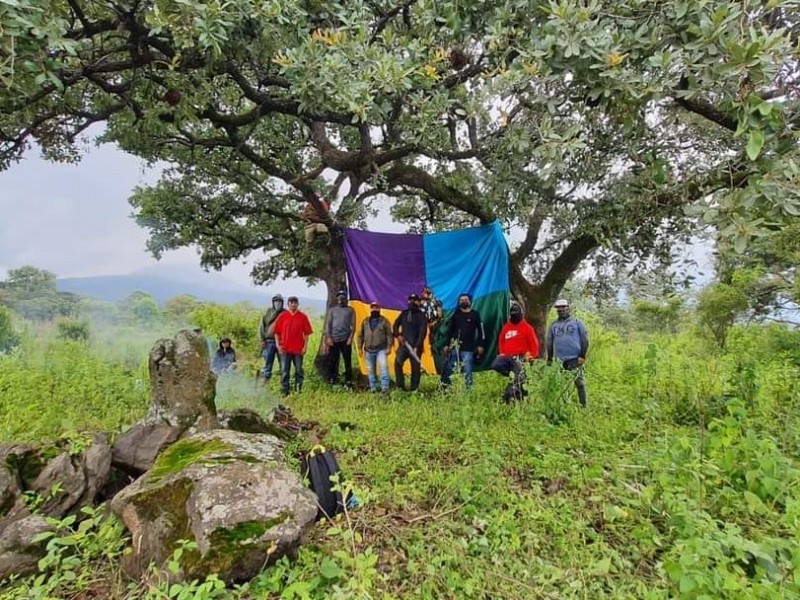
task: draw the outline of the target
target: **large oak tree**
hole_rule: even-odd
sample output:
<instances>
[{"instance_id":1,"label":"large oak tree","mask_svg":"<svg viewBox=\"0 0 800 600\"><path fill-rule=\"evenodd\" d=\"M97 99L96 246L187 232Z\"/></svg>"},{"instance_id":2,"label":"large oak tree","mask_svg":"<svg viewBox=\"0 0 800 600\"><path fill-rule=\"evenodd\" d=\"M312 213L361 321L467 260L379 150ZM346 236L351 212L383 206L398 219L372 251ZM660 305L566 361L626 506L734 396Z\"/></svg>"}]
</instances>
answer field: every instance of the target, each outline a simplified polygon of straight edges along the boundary
<instances>
[{"instance_id":1,"label":"large oak tree","mask_svg":"<svg viewBox=\"0 0 800 600\"><path fill-rule=\"evenodd\" d=\"M517 236L511 254L513 292L525 302L527 315L541 332L550 305L570 277L590 257L596 262L668 260L674 247L707 222L717 224L740 250L750 238L800 213L798 194L796 64L798 1L753 0L482 0L355 0L323 2L319 0L16 0L0 4L0 166L9 167L36 141L53 160L77 159L76 141L93 123L105 123L102 139L165 169L159 182L136 191L131 199L139 222L150 230L153 253L189 245L200 247L202 264L214 267L254 252L258 282L292 274L326 282L330 296L344 282L344 267L338 227L362 224L381 207L416 231L499 221ZM333 235L330 245L307 250L299 211L307 201L321 210L315 191L333 201L324 218Z\"/></svg>"}]
</instances>

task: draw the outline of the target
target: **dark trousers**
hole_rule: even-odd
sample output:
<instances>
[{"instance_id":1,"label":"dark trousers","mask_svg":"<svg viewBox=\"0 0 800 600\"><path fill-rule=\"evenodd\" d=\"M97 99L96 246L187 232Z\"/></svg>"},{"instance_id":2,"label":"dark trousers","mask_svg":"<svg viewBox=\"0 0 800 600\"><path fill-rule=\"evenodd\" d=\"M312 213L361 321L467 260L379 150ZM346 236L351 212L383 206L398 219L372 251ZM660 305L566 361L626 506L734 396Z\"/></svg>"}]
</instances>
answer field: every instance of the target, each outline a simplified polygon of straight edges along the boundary
<instances>
[{"instance_id":1,"label":"dark trousers","mask_svg":"<svg viewBox=\"0 0 800 600\"><path fill-rule=\"evenodd\" d=\"M285 353L281 355L281 390L284 395L289 393L290 385L290 370L293 363L295 374L295 384L294 389L299 393L302 389L302 385L304 380L303 361L304 356L301 354L291 354Z\"/></svg>"},{"instance_id":2,"label":"dark trousers","mask_svg":"<svg viewBox=\"0 0 800 600\"><path fill-rule=\"evenodd\" d=\"M584 373L581 365L578 364L577 359L564 360L562 365L565 370L572 371L576 371L574 380L576 389L581 406L585 408L587 405L587 393L584 378Z\"/></svg>"},{"instance_id":3,"label":"dark trousers","mask_svg":"<svg viewBox=\"0 0 800 600\"><path fill-rule=\"evenodd\" d=\"M402 390L406 390L405 385L405 377L403 371L403 366L406 360L410 360L411 366L411 372L410 391L414 391L419 388L421 373L421 367L420 363L412 357L410 351L402 344L396 353L395 362L395 375L398 388ZM417 357L421 359L422 349L416 349Z\"/></svg>"},{"instance_id":4,"label":"dark trousers","mask_svg":"<svg viewBox=\"0 0 800 600\"><path fill-rule=\"evenodd\" d=\"M265 365L262 373L264 378L268 380L271 378L275 360L278 356L277 349L274 339L266 342L266 346L262 351L262 355L265 360ZM281 363L279 358L278 362L280 367Z\"/></svg>"},{"instance_id":5,"label":"dark trousers","mask_svg":"<svg viewBox=\"0 0 800 600\"><path fill-rule=\"evenodd\" d=\"M352 345L345 340L338 342L334 342L329 351L330 355L329 359L330 373L329 371L330 383L334 383L338 380L339 368L339 359L341 355L344 362L345 376L345 384L352 384L353 379L352 364Z\"/></svg>"},{"instance_id":6,"label":"dark trousers","mask_svg":"<svg viewBox=\"0 0 800 600\"><path fill-rule=\"evenodd\" d=\"M492 369L505 376L507 376L513 372L515 384L521 387L521 386L525 379L525 373L522 365L522 361L517 357L511 356L503 356L501 355L496 357L491 366Z\"/></svg>"}]
</instances>

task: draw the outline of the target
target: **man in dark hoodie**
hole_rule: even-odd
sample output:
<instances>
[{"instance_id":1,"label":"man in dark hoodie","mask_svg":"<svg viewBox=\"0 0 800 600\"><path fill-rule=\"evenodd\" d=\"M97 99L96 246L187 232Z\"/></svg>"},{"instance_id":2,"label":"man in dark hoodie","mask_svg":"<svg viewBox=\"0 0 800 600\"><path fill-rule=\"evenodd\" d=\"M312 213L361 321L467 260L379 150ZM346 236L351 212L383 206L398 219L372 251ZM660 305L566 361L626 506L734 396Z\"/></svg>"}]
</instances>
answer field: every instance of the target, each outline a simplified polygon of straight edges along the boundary
<instances>
[{"instance_id":1,"label":"man in dark hoodie","mask_svg":"<svg viewBox=\"0 0 800 600\"><path fill-rule=\"evenodd\" d=\"M283 298L281 294L275 294L272 298L272 306L263 316L260 323L259 334L261 341L262 355L265 360L265 365L262 373L265 380L269 381L272 375L273 366L278 353L275 341L274 330L277 319L284 310Z\"/></svg>"},{"instance_id":2,"label":"man in dark hoodie","mask_svg":"<svg viewBox=\"0 0 800 600\"><path fill-rule=\"evenodd\" d=\"M479 313L472 308L472 297L466 293L459 296L458 307L448 323L447 336L447 344L444 349L445 366L441 376L442 385L446 388L451 384L451 375L456 364L460 362L465 378L466 389L470 389L473 381L472 373L474 361L479 360L483 354L485 346L485 331ZM455 344L456 348L450 348Z\"/></svg>"},{"instance_id":3,"label":"man in dark hoodie","mask_svg":"<svg viewBox=\"0 0 800 600\"><path fill-rule=\"evenodd\" d=\"M415 292L408 296L408 308L402 311L394 323L393 334L399 345L395 359L395 375L398 388L405 391L417 391L421 376L421 358L423 351L424 343L428 328L427 321L420 308L420 298ZM411 372L410 388L406 390L403 370L403 366L406 360L410 360Z\"/></svg>"}]
</instances>

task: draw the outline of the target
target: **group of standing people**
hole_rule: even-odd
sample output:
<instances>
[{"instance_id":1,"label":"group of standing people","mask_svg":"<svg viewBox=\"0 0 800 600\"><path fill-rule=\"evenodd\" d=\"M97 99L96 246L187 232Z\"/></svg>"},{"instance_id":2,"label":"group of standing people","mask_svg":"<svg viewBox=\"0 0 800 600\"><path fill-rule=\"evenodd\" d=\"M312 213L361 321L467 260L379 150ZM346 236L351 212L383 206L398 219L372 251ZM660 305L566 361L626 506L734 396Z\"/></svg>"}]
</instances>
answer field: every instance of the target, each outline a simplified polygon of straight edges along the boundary
<instances>
[{"instance_id":1,"label":"group of standing people","mask_svg":"<svg viewBox=\"0 0 800 600\"><path fill-rule=\"evenodd\" d=\"M433 348L435 332L443 325L443 306L427 285L420 296L412 292L407 299L407 306L392 323L382 314L379 302L371 301L369 314L357 330L356 315L343 289L338 292L336 305L329 308L324 330L324 343L327 350L328 382L337 384L340 359L344 364L344 386L353 386L352 345L355 340L358 353L366 360L370 391L388 393L391 382L388 365L388 356L396 342L394 367L397 386L402 391L417 391L421 377L421 364L426 338ZM272 299L272 306L261 319L260 335L265 363L262 375L267 382L271 379L276 358L280 357L281 389L284 396L290 392L290 369L295 371L295 391L301 391L304 379L303 360L312 328L307 315L299 310L297 296L288 298L288 308L284 309L282 295L276 294ZM471 295L465 293L459 297L457 309L447 323L442 360L441 384L445 389L451 385L453 373L458 365L468 390L472 386L474 365L485 353L487 336L480 314L473 308ZM504 395L507 402L526 396L524 363L539 359L540 347L535 330L524 318L521 306L515 303L510 307L508 319L498 335L498 354L490 367L505 376L514 375ZM580 403L585 407L588 400L582 372L590 344L585 324L571 316L569 303L561 298L554 305L559 318L548 328L546 343L548 364L557 359L565 370L572 371ZM411 377L407 388L404 370L405 362L410 362Z\"/></svg>"},{"instance_id":2,"label":"group of standing people","mask_svg":"<svg viewBox=\"0 0 800 600\"><path fill-rule=\"evenodd\" d=\"M289 395L291 369L295 368L294 391L301 392L304 381L304 356L307 351L309 338L313 331L309 318L305 313L299 310L299 299L295 296L290 296L287 300L288 308L283 307L283 298L279 293L272 297L272 305L262 318L259 332L265 365L262 373L266 382L271 379L276 356L278 357L281 371L281 391L284 396Z\"/></svg>"}]
</instances>

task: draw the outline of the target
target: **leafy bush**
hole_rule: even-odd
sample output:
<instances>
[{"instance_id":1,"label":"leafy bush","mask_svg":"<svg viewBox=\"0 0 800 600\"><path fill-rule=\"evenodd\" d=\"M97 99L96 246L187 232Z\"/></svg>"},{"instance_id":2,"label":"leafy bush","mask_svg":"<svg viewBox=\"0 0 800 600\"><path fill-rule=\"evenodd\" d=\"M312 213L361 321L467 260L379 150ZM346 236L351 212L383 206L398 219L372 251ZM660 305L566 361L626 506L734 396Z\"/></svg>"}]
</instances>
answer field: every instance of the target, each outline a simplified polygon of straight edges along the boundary
<instances>
[{"instance_id":1,"label":"leafy bush","mask_svg":"<svg viewBox=\"0 0 800 600\"><path fill-rule=\"evenodd\" d=\"M57 338L69 341L86 342L89 338L89 324L85 321L78 319L62 319L57 322Z\"/></svg>"},{"instance_id":2,"label":"leafy bush","mask_svg":"<svg viewBox=\"0 0 800 600\"><path fill-rule=\"evenodd\" d=\"M14 349L20 342L20 337L14 330L10 311L0 305L0 353L5 353Z\"/></svg>"}]
</instances>

